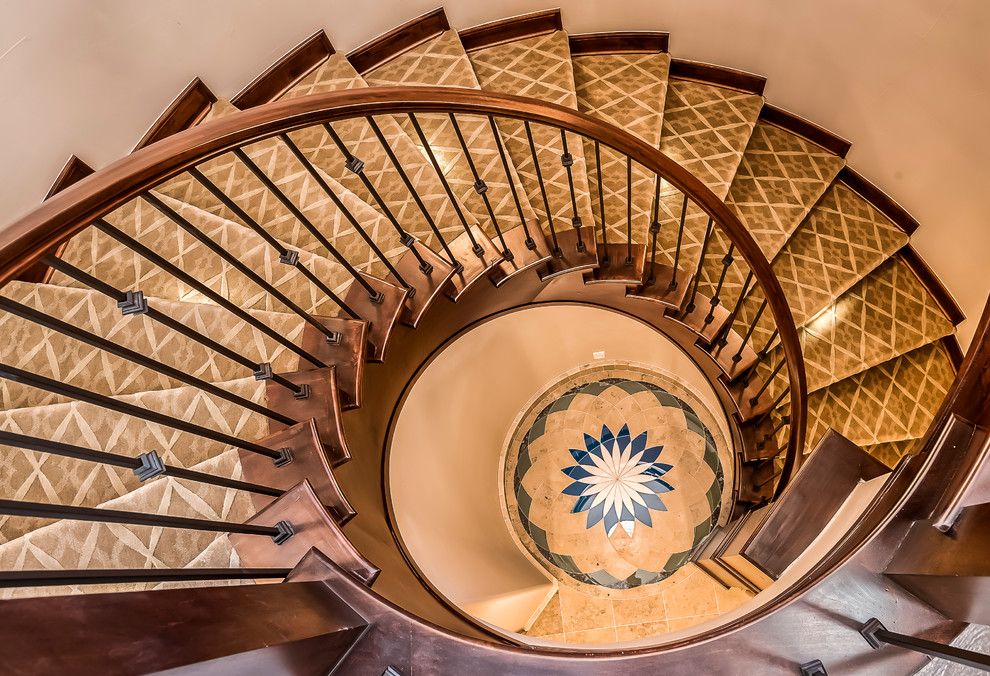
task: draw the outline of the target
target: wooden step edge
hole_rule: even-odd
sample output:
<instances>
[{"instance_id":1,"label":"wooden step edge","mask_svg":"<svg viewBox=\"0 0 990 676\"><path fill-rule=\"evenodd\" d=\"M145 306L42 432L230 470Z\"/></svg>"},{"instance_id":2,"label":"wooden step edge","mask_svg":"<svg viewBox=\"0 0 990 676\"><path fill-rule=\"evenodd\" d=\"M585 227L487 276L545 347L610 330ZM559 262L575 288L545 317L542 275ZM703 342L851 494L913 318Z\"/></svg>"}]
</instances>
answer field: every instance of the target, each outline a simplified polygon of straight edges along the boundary
<instances>
[{"instance_id":1,"label":"wooden step edge","mask_svg":"<svg viewBox=\"0 0 990 676\"><path fill-rule=\"evenodd\" d=\"M836 180L855 192L868 203L879 211L885 216L897 227L910 237L920 225L910 213L875 185L853 170L846 164L838 174Z\"/></svg>"},{"instance_id":2,"label":"wooden step edge","mask_svg":"<svg viewBox=\"0 0 990 676\"><path fill-rule=\"evenodd\" d=\"M358 408L361 404L363 376L368 347L369 322L338 317L326 317L314 315L312 319L341 336L337 344L329 343L326 335L308 322L305 323L300 347L324 363L334 367L336 380L340 393L341 409ZM298 361L297 370L315 370L317 367L301 356Z\"/></svg>"},{"instance_id":3,"label":"wooden step edge","mask_svg":"<svg viewBox=\"0 0 990 676\"><path fill-rule=\"evenodd\" d=\"M965 355L955 334L950 334L939 339L939 341L947 353L955 371L958 373L962 365Z\"/></svg>"},{"instance_id":4,"label":"wooden step edge","mask_svg":"<svg viewBox=\"0 0 990 676\"><path fill-rule=\"evenodd\" d=\"M302 385L308 389L308 396L298 400L292 391L270 379L266 380L265 395L266 405L273 410L296 421L313 420L320 441L332 466L339 466L351 458L343 425L339 386L335 367L279 374L294 385ZM291 426L276 420L268 420L268 427L271 434L287 429Z\"/></svg>"},{"instance_id":5,"label":"wooden step edge","mask_svg":"<svg viewBox=\"0 0 990 676\"><path fill-rule=\"evenodd\" d=\"M335 51L325 31L321 29L303 41L271 65L230 100L231 104L242 111L277 99L308 74L332 55Z\"/></svg>"},{"instance_id":6,"label":"wooden step edge","mask_svg":"<svg viewBox=\"0 0 990 676\"><path fill-rule=\"evenodd\" d=\"M527 38L563 30L560 8L544 10L498 20L472 27L458 32L462 44L466 52L474 51Z\"/></svg>"},{"instance_id":7,"label":"wooden step edge","mask_svg":"<svg viewBox=\"0 0 990 676\"><path fill-rule=\"evenodd\" d=\"M216 96L199 77L195 77L176 97L142 137L134 147L135 151L194 126L207 115L217 100Z\"/></svg>"},{"instance_id":8,"label":"wooden step edge","mask_svg":"<svg viewBox=\"0 0 990 676\"><path fill-rule=\"evenodd\" d=\"M560 256L554 255L552 237L548 241L552 255L544 270L540 272L540 279L546 281L572 272L595 269L599 263L596 242L593 234L586 229L582 231L582 237L583 249L578 249L577 229L572 228L555 233Z\"/></svg>"},{"instance_id":9,"label":"wooden step edge","mask_svg":"<svg viewBox=\"0 0 990 676\"><path fill-rule=\"evenodd\" d=\"M953 326L958 326L966 317L964 313L955 300L952 295L935 273L913 247L909 244L905 244L895 255L900 257L914 273L926 289L934 298Z\"/></svg>"},{"instance_id":10,"label":"wooden step edge","mask_svg":"<svg viewBox=\"0 0 990 676\"><path fill-rule=\"evenodd\" d=\"M791 112L766 103L761 110L758 121L776 126L807 140L844 159L851 147L851 142L824 128L810 121Z\"/></svg>"},{"instance_id":11,"label":"wooden step edge","mask_svg":"<svg viewBox=\"0 0 990 676\"><path fill-rule=\"evenodd\" d=\"M759 96L763 95L766 83L766 77L759 75L718 65L680 59L672 59L668 76L673 79L689 80L705 84L727 88Z\"/></svg>"},{"instance_id":12,"label":"wooden step edge","mask_svg":"<svg viewBox=\"0 0 990 676\"><path fill-rule=\"evenodd\" d=\"M583 56L617 54L646 54L667 53L669 45L669 33L656 31L616 31L579 34L569 36L569 45L571 56Z\"/></svg>"},{"instance_id":13,"label":"wooden step edge","mask_svg":"<svg viewBox=\"0 0 990 676\"><path fill-rule=\"evenodd\" d=\"M364 75L376 67L396 57L418 45L451 29L444 10L440 7L407 22L379 36L350 52L346 57L358 73Z\"/></svg>"},{"instance_id":14,"label":"wooden step edge","mask_svg":"<svg viewBox=\"0 0 990 676\"><path fill-rule=\"evenodd\" d=\"M736 572L750 582L762 592L776 581L773 576L757 563L753 561L743 553L739 553L726 556L721 559L725 565L729 566Z\"/></svg>"},{"instance_id":15,"label":"wooden step edge","mask_svg":"<svg viewBox=\"0 0 990 676\"><path fill-rule=\"evenodd\" d=\"M721 568L733 580L739 584L733 585L734 586L740 587L754 595L758 594L762 590L759 586L748 578L746 575L737 569L730 563L724 560L716 559L712 562Z\"/></svg>"},{"instance_id":16,"label":"wooden step edge","mask_svg":"<svg viewBox=\"0 0 990 676\"><path fill-rule=\"evenodd\" d=\"M93 169L75 155L71 155L59 173L45 197L45 201L73 184L94 173ZM15 276L13 280L31 283L48 283L54 271L43 263L37 263ZM61 257L69 241L65 241L58 245L54 251L56 257Z\"/></svg>"},{"instance_id":17,"label":"wooden step edge","mask_svg":"<svg viewBox=\"0 0 990 676\"><path fill-rule=\"evenodd\" d=\"M718 584L725 590L730 590L733 586L730 582L731 578L727 576L723 577L724 572L720 567L716 565L713 559L702 559L694 562L694 563L705 575Z\"/></svg>"}]
</instances>

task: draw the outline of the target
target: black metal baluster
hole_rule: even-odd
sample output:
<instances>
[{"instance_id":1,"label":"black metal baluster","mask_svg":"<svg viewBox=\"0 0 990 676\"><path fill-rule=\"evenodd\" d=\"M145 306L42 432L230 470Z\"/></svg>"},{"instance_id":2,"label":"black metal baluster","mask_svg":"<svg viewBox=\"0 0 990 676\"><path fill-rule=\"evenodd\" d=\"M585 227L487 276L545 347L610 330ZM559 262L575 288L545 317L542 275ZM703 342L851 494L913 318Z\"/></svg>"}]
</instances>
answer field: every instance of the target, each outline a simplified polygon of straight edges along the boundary
<instances>
[{"instance_id":1,"label":"black metal baluster","mask_svg":"<svg viewBox=\"0 0 990 676\"><path fill-rule=\"evenodd\" d=\"M768 304L768 300L764 299L751 322L738 350L732 357L732 360L735 364L741 361L743 352L751 337L760 319Z\"/></svg>"},{"instance_id":2,"label":"black metal baluster","mask_svg":"<svg viewBox=\"0 0 990 676\"><path fill-rule=\"evenodd\" d=\"M779 329L775 327L769 338L763 348L759 351L758 356L760 360L764 359L769 352L772 348L776 339L779 334Z\"/></svg>"},{"instance_id":3,"label":"black metal baluster","mask_svg":"<svg viewBox=\"0 0 990 676\"><path fill-rule=\"evenodd\" d=\"M660 180L659 176L655 176L655 191L652 209L652 217L649 230L651 239L650 271L645 283L647 287L652 286L656 281L655 267L656 263L657 243L661 227L659 219L660 185Z\"/></svg>"},{"instance_id":4,"label":"black metal baluster","mask_svg":"<svg viewBox=\"0 0 990 676\"><path fill-rule=\"evenodd\" d=\"M287 425L292 425L298 422L267 407L231 393L213 384L164 363L153 357L137 352L73 325L50 316L35 309L5 297L0 297L0 309L58 332L71 338L92 346L183 383Z\"/></svg>"},{"instance_id":5,"label":"black metal baluster","mask_svg":"<svg viewBox=\"0 0 990 676\"><path fill-rule=\"evenodd\" d=\"M601 224L602 234L603 254L600 262L603 267L608 267L610 263L607 235L607 230L605 204L603 194L603 177L601 168L600 147L600 142L596 139L594 143L595 151L596 170L597 182L597 188L599 203L599 213Z\"/></svg>"},{"instance_id":6,"label":"black metal baluster","mask_svg":"<svg viewBox=\"0 0 990 676\"><path fill-rule=\"evenodd\" d=\"M773 369L768 377L755 394L749 398L749 402L750 406L755 406L758 404L760 396L765 392L787 361L782 355L780 360L778 363Z\"/></svg>"},{"instance_id":7,"label":"black metal baluster","mask_svg":"<svg viewBox=\"0 0 990 676\"><path fill-rule=\"evenodd\" d=\"M309 396L309 387L297 385L272 372L270 364L255 362L199 332L149 306L143 292L139 291L124 292L53 255L49 254L41 258L42 262L90 288L103 294L116 301L123 314L128 315L146 314L151 319L184 336L201 344L252 371L252 375L259 380L270 379L293 392L295 397L301 399Z\"/></svg>"},{"instance_id":8,"label":"black metal baluster","mask_svg":"<svg viewBox=\"0 0 990 676\"><path fill-rule=\"evenodd\" d=\"M770 439L776 436L783 428L789 424L789 416L784 415L778 422L770 431L763 435L762 439L756 444L757 450L762 450ZM774 410L771 408L768 413Z\"/></svg>"},{"instance_id":9,"label":"black metal baluster","mask_svg":"<svg viewBox=\"0 0 990 676\"><path fill-rule=\"evenodd\" d=\"M467 160L471 172L474 179L474 189L482 198L488 214L497 236L502 243L502 254L506 261L512 261L514 256L508 247L487 194L488 187L479 174L474 161L455 116L453 113L447 113L451 122L463 154Z\"/></svg>"},{"instance_id":10,"label":"black metal baluster","mask_svg":"<svg viewBox=\"0 0 990 676\"><path fill-rule=\"evenodd\" d=\"M753 485L754 490L759 491L765 486L771 483L777 479L782 473L782 469L774 473L770 477L763 481L757 484Z\"/></svg>"},{"instance_id":11,"label":"black metal baluster","mask_svg":"<svg viewBox=\"0 0 990 676\"><path fill-rule=\"evenodd\" d=\"M501 163L509 186L525 237L525 244L528 249L532 250L536 249L536 241L531 237L518 194L517 190L502 142L501 136L493 117L489 114L488 119L495 143L499 153Z\"/></svg>"},{"instance_id":12,"label":"black metal baluster","mask_svg":"<svg viewBox=\"0 0 990 676\"><path fill-rule=\"evenodd\" d=\"M702 244L701 253L692 285L692 288L689 300L684 310L683 314L688 315L695 311L696 307L696 300L706 255L712 233L714 229L714 222L713 218L709 218Z\"/></svg>"},{"instance_id":13,"label":"black metal baluster","mask_svg":"<svg viewBox=\"0 0 990 676\"><path fill-rule=\"evenodd\" d=\"M0 443L8 446L117 467L132 470L142 482L157 476L166 475L181 479L275 497L282 496L283 490L188 469L166 465L156 451L150 451L133 457L101 451L55 441L33 437L6 431L0 431Z\"/></svg>"},{"instance_id":14,"label":"black metal baluster","mask_svg":"<svg viewBox=\"0 0 990 676\"><path fill-rule=\"evenodd\" d=\"M705 326L715 320L715 310L721 302L720 296L728 270L734 261L732 254L734 251L734 243L730 243L729 249L726 254L722 259L722 267L714 293L710 300L710 309L704 320Z\"/></svg>"},{"instance_id":15,"label":"black metal baluster","mask_svg":"<svg viewBox=\"0 0 990 676\"><path fill-rule=\"evenodd\" d=\"M671 280L668 286L669 290L676 289L678 284L677 280L679 261L682 246L683 234L685 226L686 214L688 203L688 197L685 192L683 199L681 212L680 216L678 233L676 243L675 255L673 263L673 268Z\"/></svg>"},{"instance_id":16,"label":"black metal baluster","mask_svg":"<svg viewBox=\"0 0 990 676\"><path fill-rule=\"evenodd\" d=\"M306 170L313 179L330 199L389 272L393 276L400 286L408 291L410 296L414 295L415 289L404 280L402 276L380 248L364 229L317 169L286 133L280 133L279 137L296 159ZM402 242L415 256L422 270L429 265L414 246L414 240L410 239L406 242ZM405 232L400 230L400 237ZM433 268L427 267L427 271Z\"/></svg>"},{"instance_id":17,"label":"black metal baluster","mask_svg":"<svg viewBox=\"0 0 990 676\"><path fill-rule=\"evenodd\" d=\"M725 322L716 335L714 342L718 345L719 351L727 345L727 338L728 334L731 330L737 316L741 309L750 288L750 284L754 281L754 275L751 269L747 274L742 289L732 310L729 314Z\"/></svg>"},{"instance_id":18,"label":"black metal baluster","mask_svg":"<svg viewBox=\"0 0 990 676\"><path fill-rule=\"evenodd\" d=\"M524 119L524 126L541 194L550 231L552 242L552 255L557 258L562 258L562 252L559 246L557 238L552 214L551 213L546 189L535 146L529 121Z\"/></svg>"},{"instance_id":19,"label":"black metal baluster","mask_svg":"<svg viewBox=\"0 0 990 676\"><path fill-rule=\"evenodd\" d=\"M192 167L186 171L213 195L222 204L236 215L244 224L261 237L278 253L280 262L293 267L330 299L350 318L357 318L357 314L331 289L301 262L298 251L288 249L250 216L235 202L196 168ZM331 344L339 343L340 335L336 332L332 331L316 320L308 313L281 293L276 298L308 323L325 335Z\"/></svg>"},{"instance_id":20,"label":"black metal baluster","mask_svg":"<svg viewBox=\"0 0 990 676\"><path fill-rule=\"evenodd\" d=\"M366 120L386 154L390 162L420 210L437 240L447 256L449 263L454 266L455 273L463 272L463 264L458 261L453 254L435 222L388 142L376 121L371 116L367 116ZM367 177L361 171L359 175L363 178L365 186L396 228L401 228L394 216ZM363 163L349 152L329 123L324 123L324 127L328 132L349 163L356 167L360 161L363 170Z\"/></svg>"},{"instance_id":21,"label":"black metal baluster","mask_svg":"<svg viewBox=\"0 0 990 676\"><path fill-rule=\"evenodd\" d=\"M269 536L278 544L282 544L294 534L293 526L287 521L280 521L275 526L270 526L155 514L98 508L81 507L35 502L0 499L0 514L15 516L73 520L161 527L254 535Z\"/></svg>"},{"instance_id":22,"label":"black metal baluster","mask_svg":"<svg viewBox=\"0 0 990 676\"><path fill-rule=\"evenodd\" d=\"M565 131L561 128L560 133L562 145L562 149L561 162L566 171L568 180L570 199L572 210L572 223L576 233L577 242L576 247L578 252L583 252L585 248L581 230L582 222L580 217L577 212L576 197L572 172L572 167L574 163L573 156L569 153L566 135Z\"/></svg>"},{"instance_id":23,"label":"black metal baluster","mask_svg":"<svg viewBox=\"0 0 990 676\"><path fill-rule=\"evenodd\" d=\"M45 586L71 586L97 584L116 584L205 581L269 579L283 579L293 570L289 568L193 568L84 569L30 570L6 571L0 572L0 588L34 587Z\"/></svg>"},{"instance_id":24,"label":"black metal baluster","mask_svg":"<svg viewBox=\"0 0 990 676\"><path fill-rule=\"evenodd\" d=\"M980 653L944 644L890 631L876 618L871 618L859 630L861 634L874 649L879 649L888 644L894 646L986 671L990 671L990 655Z\"/></svg>"},{"instance_id":25,"label":"black metal baluster","mask_svg":"<svg viewBox=\"0 0 990 676\"><path fill-rule=\"evenodd\" d=\"M245 441L224 433L213 430L104 395L70 385L8 365L0 363L0 377L44 390L62 396L87 403L153 423L159 424L238 448L269 457L278 465L290 461L284 451L276 451L252 442Z\"/></svg>"},{"instance_id":26,"label":"black metal baluster","mask_svg":"<svg viewBox=\"0 0 990 676\"><path fill-rule=\"evenodd\" d=\"M625 263L628 267L633 265L632 240L632 176L631 159L628 155L626 158L626 184L627 200L627 257Z\"/></svg>"},{"instance_id":27,"label":"black metal baluster","mask_svg":"<svg viewBox=\"0 0 990 676\"><path fill-rule=\"evenodd\" d=\"M340 253L329 240L278 187L247 155L241 148L234 148L233 153L249 170L276 198L292 215L328 252L366 292L372 303L381 303L384 299L384 292L376 291L369 283Z\"/></svg>"},{"instance_id":28,"label":"black metal baluster","mask_svg":"<svg viewBox=\"0 0 990 676\"><path fill-rule=\"evenodd\" d=\"M484 249L476 239L455 195L454 194L429 142L414 113L409 112L408 117L433 167L459 219L472 247L472 251L479 259L484 260Z\"/></svg>"},{"instance_id":29,"label":"black metal baluster","mask_svg":"<svg viewBox=\"0 0 990 676\"><path fill-rule=\"evenodd\" d=\"M194 289L239 319L321 369L327 365L248 312L191 275L181 268L116 227L100 218L92 225L104 234L116 240L188 286ZM214 241L195 228L190 223L163 204L151 194L145 197L153 206L183 229L192 234L212 251L222 252L221 259L226 260L231 257L238 265L230 264L251 279L254 272L245 266ZM279 301L286 296L260 278L255 282ZM334 344L340 343L340 333L333 333L331 337Z\"/></svg>"}]
</instances>

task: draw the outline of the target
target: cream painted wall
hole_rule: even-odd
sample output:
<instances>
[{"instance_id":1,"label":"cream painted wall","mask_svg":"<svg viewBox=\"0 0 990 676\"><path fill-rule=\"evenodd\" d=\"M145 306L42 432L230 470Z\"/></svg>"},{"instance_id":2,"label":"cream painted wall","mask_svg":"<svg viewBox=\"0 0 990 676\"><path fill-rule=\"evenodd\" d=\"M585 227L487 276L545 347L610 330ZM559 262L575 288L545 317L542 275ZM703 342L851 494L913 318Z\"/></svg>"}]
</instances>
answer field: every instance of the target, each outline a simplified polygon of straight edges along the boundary
<instances>
[{"instance_id":1,"label":"cream painted wall","mask_svg":"<svg viewBox=\"0 0 990 676\"><path fill-rule=\"evenodd\" d=\"M446 347L425 369L409 391L396 422L390 448L388 472L389 488L398 531L414 562L445 597L490 623L517 630L542 600L539 589L549 589L548 577L519 549L504 519L500 495L500 457L517 415L551 382L568 370L592 361L594 351L605 351L607 360L627 360L649 364L676 375L715 412L722 410L706 379L680 350L649 327L633 319L598 308L578 306L541 306L501 316L470 331Z\"/></svg>"},{"instance_id":2,"label":"cream painted wall","mask_svg":"<svg viewBox=\"0 0 990 676\"><path fill-rule=\"evenodd\" d=\"M983 0L609 0L449 0L444 4L455 28L559 4L569 31L652 29L670 31L673 55L721 64L767 75L767 100L819 122L854 141L849 163L904 204L924 224L913 241L960 301L969 318L960 331L967 344L990 287L983 262L990 248L990 201L983 197L990 180L990 134L985 127L990 104L990 51L985 40L990 24L990 2ZM0 225L36 206L69 153L99 168L126 153L179 90L198 74L219 96L231 96L270 63L315 30L325 28L338 49L343 52L439 4L438 0L195 0L0 0L0 143L5 161L0 169Z\"/></svg>"}]
</instances>

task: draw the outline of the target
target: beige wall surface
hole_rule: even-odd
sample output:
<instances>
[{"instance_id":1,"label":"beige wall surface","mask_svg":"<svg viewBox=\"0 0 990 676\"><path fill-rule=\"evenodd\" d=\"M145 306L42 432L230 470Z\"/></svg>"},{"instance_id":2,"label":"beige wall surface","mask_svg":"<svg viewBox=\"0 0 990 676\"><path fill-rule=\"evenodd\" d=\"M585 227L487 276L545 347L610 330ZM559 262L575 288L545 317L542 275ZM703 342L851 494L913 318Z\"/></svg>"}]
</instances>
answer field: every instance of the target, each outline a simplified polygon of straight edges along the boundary
<instances>
[{"instance_id":1,"label":"beige wall surface","mask_svg":"<svg viewBox=\"0 0 990 676\"><path fill-rule=\"evenodd\" d=\"M604 351L606 360L626 360L647 364L676 376L716 413L722 409L706 380L679 348L649 327L633 319L599 308L564 305L532 308L501 316L472 330L446 347L421 373L403 403L394 428L388 459L389 490L398 532L415 563L444 596L461 607L493 614L482 618L506 626L507 618L527 619L541 597L524 591L548 585L548 577L526 556L511 535L500 498L500 458L517 416L544 388L570 369L594 361L593 352Z\"/></svg>"},{"instance_id":2,"label":"beige wall surface","mask_svg":"<svg viewBox=\"0 0 990 676\"><path fill-rule=\"evenodd\" d=\"M458 27L560 5L567 30L573 33L607 30L668 30L674 56L721 64L767 75L767 100L816 121L855 142L848 162L906 206L924 224L913 240L962 305L969 318L961 331L965 345L986 299L988 284L983 261L990 248L990 201L983 196L990 181L990 135L985 127L990 105L990 2L983 0L605 0L448 0L445 4L452 25ZM231 96L279 56L317 29L325 28L338 50L347 51L403 21L436 7L438 0L171 0L0 0L0 143L5 161L0 169L0 228L39 203L65 159L73 153L98 168L125 154L181 88L198 75L220 96Z\"/></svg>"}]
</instances>

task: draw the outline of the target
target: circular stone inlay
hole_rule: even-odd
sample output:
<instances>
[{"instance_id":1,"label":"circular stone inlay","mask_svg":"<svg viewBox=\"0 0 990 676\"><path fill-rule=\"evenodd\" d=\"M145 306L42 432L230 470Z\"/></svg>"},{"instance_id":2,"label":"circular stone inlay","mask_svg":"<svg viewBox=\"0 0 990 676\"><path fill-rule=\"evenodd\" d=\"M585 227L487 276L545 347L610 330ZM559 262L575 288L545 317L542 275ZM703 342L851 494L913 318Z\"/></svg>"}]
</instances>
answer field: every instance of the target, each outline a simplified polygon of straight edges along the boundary
<instances>
[{"instance_id":1,"label":"circular stone inlay","mask_svg":"<svg viewBox=\"0 0 990 676\"><path fill-rule=\"evenodd\" d=\"M711 416L700 400L670 376L628 365L609 369L598 366L572 374L540 396L519 422L506 456L504 482L506 505L515 531L524 546L555 576L612 589L628 589L661 581L688 562L693 550L718 522L724 479L715 436L710 429Z\"/></svg>"}]
</instances>

